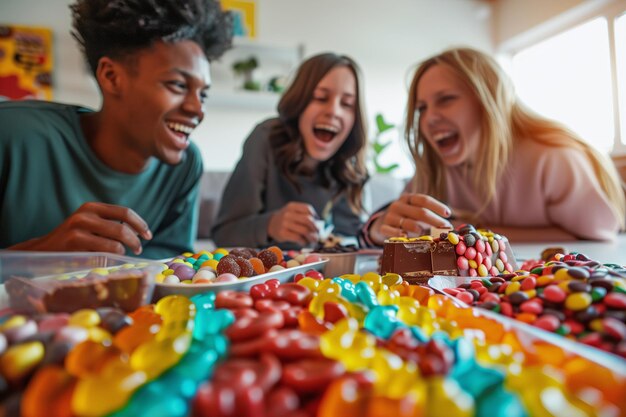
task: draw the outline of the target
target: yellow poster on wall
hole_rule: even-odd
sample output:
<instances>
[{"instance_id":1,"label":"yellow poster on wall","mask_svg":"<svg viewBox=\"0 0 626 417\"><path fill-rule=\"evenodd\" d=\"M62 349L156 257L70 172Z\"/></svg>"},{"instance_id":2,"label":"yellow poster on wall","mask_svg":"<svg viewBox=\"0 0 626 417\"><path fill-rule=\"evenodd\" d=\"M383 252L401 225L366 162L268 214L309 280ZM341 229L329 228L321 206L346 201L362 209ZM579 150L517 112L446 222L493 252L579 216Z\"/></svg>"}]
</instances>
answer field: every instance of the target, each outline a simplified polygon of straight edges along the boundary
<instances>
[{"instance_id":1,"label":"yellow poster on wall","mask_svg":"<svg viewBox=\"0 0 626 417\"><path fill-rule=\"evenodd\" d=\"M45 28L0 24L0 98L16 99L31 99L52 100L52 71L53 65L52 42L52 30Z\"/></svg>"},{"instance_id":2,"label":"yellow poster on wall","mask_svg":"<svg viewBox=\"0 0 626 417\"><path fill-rule=\"evenodd\" d=\"M221 3L224 10L229 10L233 13L234 21L234 36L252 39L256 38L256 0L221 0Z\"/></svg>"}]
</instances>

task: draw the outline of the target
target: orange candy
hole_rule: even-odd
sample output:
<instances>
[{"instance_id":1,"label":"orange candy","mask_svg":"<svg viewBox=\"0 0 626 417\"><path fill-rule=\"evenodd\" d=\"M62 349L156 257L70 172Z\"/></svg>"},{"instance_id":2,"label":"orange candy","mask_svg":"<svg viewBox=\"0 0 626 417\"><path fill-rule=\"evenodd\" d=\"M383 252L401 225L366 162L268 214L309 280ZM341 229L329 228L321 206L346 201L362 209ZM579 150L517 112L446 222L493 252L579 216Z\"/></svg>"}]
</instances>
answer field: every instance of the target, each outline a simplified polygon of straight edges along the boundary
<instances>
[{"instance_id":1,"label":"orange candy","mask_svg":"<svg viewBox=\"0 0 626 417\"><path fill-rule=\"evenodd\" d=\"M276 246L270 246L272 247L268 247L267 249L275 254L277 258L277 263L280 264L283 260L283 253L281 249Z\"/></svg>"},{"instance_id":2,"label":"orange candy","mask_svg":"<svg viewBox=\"0 0 626 417\"><path fill-rule=\"evenodd\" d=\"M73 377L61 367L56 365L49 365L39 370L28 385L21 402L21 412L24 417L38 417L42 416L57 417L73 417L71 405L72 394L76 385L77 380Z\"/></svg>"},{"instance_id":3,"label":"orange candy","mask_svg":"<svg viewBox=\"0 0 626 417\"><path fill-rule=\"evenodd\" d=\"M71 374L79 378L94 374L99 374L105 365L112 359L117 358L121 355L121 351L114 346L106 346L101 343L87 340L75 346L68 354L65 360L65 366L67 371Z\"/></svg>"},{"instance_id":4,"label":"orange candy","mask_svg":"<svg viewBox=\"0 0 626 417\"><path fill-rule=\"evenodd\" d=\"M258 258L254 257L247 260L251 263L254 270L258 275L264 274L266 271L263 262Z\"/></svg>"}]
</instances>

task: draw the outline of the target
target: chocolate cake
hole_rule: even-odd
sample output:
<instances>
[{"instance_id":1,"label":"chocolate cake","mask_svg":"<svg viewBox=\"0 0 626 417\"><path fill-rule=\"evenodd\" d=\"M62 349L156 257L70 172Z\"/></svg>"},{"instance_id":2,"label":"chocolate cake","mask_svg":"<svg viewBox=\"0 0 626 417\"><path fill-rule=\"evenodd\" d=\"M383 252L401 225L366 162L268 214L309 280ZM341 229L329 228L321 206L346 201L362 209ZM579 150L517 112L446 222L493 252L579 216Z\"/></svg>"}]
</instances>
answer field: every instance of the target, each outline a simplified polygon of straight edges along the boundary
<instances>
[{"instance_id":1,"label":"chocolate cake","mask_svg":"<svg viewBox=\"0 0 626 417\"><path fill-rule=\"evenodd\" d=\"M429 278L435 275L462 276L490 276L512 272L516 269L515 259L508 244L508 240L504 237L486 230L476 230L472 225L465 225L458 229L442 233L435 237L428 235L415 238L398 237L385 240L381 266L381 273L397 273L410 283L425 284Z\"/></svg>"},{"instance_id":2,"label":"chocolate cake","mask_svg":"<svg viewBox=\"0 0 626 417\"><path fill-rule=\"evenodd\" d=\"M70 313L85 308L93 309L106 306L119 308L125 311L132 311L142 305L149 284L147 271L135 269L127 269L104 276L91 273L81 278L36 280L20 277L12 277L6 281L5 287L9 296L10 306L16 313L52 313L65 312Z\"/></svg>"}]
</instances>

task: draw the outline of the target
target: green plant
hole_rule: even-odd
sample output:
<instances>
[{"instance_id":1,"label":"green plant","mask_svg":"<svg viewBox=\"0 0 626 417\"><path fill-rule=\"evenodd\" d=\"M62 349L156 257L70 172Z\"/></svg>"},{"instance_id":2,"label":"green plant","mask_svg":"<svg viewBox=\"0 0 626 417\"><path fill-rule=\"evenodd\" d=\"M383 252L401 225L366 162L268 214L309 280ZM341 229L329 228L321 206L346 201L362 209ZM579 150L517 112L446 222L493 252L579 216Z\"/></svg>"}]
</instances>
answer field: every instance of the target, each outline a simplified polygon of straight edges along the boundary
<instances>
[{"instance_id":1,"label":"green plant","mask_svg":"<svg viewBox=\"0 0 626 417\"><path fill-rule=\"evenodd\" d=\"M385 142L382 141L384 133L396 127L394 124L390 124L385 121L382 114L378 113L375 118L377 130L374 139L371 143L374 154L373 159L374 166L377 173L386 174L390 173L399 167L399 164L395 163L386 166L380 165L379 159L384 150L392 143L392 139Z\"/></svg>"},{"instance_id":2,"label":"green plant","mask_svg":"<svg viewBox=\"0 0 626 417\"><path fill-rule=\"evenodd\" d=\"M260 91L260 83L253 79L253 72L259 65L258 61L253 55L247 59L238 61L236 61L232 64L232 68L235 73L243 76L243 88L246 90Z\"/></svg>"}]
</instances>

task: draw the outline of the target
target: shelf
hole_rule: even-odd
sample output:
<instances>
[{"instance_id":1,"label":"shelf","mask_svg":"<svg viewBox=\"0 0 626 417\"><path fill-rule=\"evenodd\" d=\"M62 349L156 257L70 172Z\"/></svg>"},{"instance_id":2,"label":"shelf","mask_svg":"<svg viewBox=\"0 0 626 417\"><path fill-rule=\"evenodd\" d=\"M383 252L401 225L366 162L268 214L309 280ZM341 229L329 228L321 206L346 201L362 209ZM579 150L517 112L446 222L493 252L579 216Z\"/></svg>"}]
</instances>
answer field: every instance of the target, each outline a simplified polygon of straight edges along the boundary
<instances>
[{"instance_id":1,"label":"shelf","mask_svg":"<svg viewBox=\"0 0 626 417\"><path fill-rule=\"evenodd\" d=\"M235 39L233 48L225 53L221 59L211 63L212 88L209 94L207 105L214 108L221 107L275 111L281 94L264 91L255 92L239 89L244 81L235 74L232 68L234 62L255 56L259 64L258 68L254 70L253 77L264 89L272 78L277 77L288 79L301 62L304 52L303 44L293 45L285 45L267 44L249 40Z\"/></svg>"}]
</instances>

